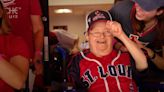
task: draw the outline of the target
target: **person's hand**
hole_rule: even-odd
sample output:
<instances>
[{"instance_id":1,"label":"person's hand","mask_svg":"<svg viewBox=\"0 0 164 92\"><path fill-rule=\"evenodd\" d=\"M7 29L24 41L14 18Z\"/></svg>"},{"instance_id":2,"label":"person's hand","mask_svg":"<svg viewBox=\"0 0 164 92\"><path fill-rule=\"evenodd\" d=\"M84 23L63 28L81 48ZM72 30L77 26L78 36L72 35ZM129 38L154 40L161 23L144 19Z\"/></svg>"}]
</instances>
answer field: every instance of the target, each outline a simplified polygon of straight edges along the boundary
<instances>
[{"instance_id":1,"label":"person's hand","mask_svg":"<svg viewBox=\"0 0 164 92\"><path fill-rule=\"evenodd\" d=\"M40 53L35 53L34 60L33 58L34 71L33 70L34 74L38 75L43 73L43 67L42 58L42 54Z\"/></svg>"},{"instance_id":2,"label":"person's hand","mask_svg":"<svg viewBox=\"0 0 164 92\"><path fill-rule=\"evenodd\" d=\"M108 29L109 31L110 29L111 34L115 37L119 38L123 33L121 25L117 22L115 21L107 21L106 26Z\"/></svg>"}]
</instances>

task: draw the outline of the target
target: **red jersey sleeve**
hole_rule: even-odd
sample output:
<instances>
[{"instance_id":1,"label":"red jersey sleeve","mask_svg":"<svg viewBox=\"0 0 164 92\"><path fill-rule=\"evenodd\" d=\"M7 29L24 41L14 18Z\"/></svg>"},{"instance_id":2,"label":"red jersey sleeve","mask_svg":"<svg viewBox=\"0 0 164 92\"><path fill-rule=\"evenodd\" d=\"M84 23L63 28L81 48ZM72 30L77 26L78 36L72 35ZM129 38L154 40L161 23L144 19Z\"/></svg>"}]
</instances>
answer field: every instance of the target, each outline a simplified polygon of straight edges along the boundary
<instances>
[{"instance_id":1,"label":"red jersey sleeve","mask_svg":"<svg viewBox=\"0 0 164 92\"><path fill-rule=\"evenodd\" d=\"M31 15L42 15L42 13L40 4L39 0L30 0L30 9L31 13L30 11Z\"/></svg>"}]
</instances>

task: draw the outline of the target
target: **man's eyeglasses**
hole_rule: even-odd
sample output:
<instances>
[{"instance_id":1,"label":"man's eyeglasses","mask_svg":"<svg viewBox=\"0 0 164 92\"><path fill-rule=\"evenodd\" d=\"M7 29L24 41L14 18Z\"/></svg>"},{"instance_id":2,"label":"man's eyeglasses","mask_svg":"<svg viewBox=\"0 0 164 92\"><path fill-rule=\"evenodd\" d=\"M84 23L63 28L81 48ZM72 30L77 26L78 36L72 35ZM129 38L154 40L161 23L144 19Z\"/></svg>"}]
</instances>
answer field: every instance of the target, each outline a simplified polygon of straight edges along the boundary
<instances>
[{"instance_id":1,"label":"man's eyeglasses","mask_svg":"<svg viewBox=\"0 0 164 92\"><path fill-rule=\"evenodd\" d=\"M107 31L103 32L90 32L88 33L96 37L100 37L101 35L105 36L109 36L113 35L109 32L111 31Z\"/></svg>"}]
</instances>

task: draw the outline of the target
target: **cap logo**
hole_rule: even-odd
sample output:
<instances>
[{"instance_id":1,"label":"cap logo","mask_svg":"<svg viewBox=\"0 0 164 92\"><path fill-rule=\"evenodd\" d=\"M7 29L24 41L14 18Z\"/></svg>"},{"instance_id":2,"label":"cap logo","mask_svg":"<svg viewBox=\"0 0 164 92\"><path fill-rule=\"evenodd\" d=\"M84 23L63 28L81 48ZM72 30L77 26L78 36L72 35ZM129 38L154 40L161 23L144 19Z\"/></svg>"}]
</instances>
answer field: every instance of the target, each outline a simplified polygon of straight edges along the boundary
<instances>
[{"instance_id":1,"label":"cap logo","mask_svg":"<svg viewBox=\"0 0 164 92\"><path fill-rule=\"evenodd\" d=\"M87 24L88 28L89 31L89 29L92 25L93 24L95 23L93 22L97 22L99 20L108 20L108 19L112 20L110 13L109 15L108 12L101 10L96 10L92 12L87 16L87 22L88 26Z\"/></svg>"},{"instance_id":2,"label":"cap logo","mask_svg":"<svg viewBox=\"0 0 164 92\"><path fill-rule=\"evenodd\" d=\"M98 11L97 12L96 10L95 15L92 20L94 21L100 19L105 19L106 18L103 13L102 13Z\"/></svg>"}]
</instances>

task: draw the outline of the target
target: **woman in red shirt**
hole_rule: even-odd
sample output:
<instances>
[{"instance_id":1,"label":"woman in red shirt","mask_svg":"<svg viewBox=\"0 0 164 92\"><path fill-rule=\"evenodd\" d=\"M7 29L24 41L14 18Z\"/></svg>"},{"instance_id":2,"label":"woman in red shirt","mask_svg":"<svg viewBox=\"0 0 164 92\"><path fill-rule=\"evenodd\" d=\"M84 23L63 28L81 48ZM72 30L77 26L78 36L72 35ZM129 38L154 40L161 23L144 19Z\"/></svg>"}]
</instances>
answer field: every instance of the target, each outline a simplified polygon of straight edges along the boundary
<instances>
[{"instance_id":1,"label":"woman in red shirt","mask_svg":"<svg viewBox=\"0 0 164 92\"><path fill-rule=\"evenodd\" d=\"M11 33L11 28L10 24L7 19L5 11L1 2L0 3L0 45L1 43L0 48L0 91L3 92L14 92L14 89L20 89L23 87L26 80L28 74L29 64L29 51L27 45L22 38L19 37L12 34Z\"/></svg>"}]
</instances>

